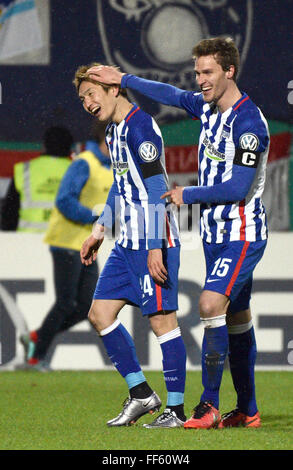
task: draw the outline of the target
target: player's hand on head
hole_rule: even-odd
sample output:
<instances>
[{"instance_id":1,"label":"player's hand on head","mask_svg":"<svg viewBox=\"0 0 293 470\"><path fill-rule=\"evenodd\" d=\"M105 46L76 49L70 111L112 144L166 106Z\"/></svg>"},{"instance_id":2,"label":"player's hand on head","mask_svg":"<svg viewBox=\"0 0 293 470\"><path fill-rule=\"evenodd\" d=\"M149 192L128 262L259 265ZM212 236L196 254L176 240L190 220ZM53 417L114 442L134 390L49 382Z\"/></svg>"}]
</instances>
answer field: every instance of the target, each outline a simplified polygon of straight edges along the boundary
<instances>
[{"instance_id":1,"label":"player's hand on head","mask_svg":"<svg viewBox=\"0 0 293 470\"><path fill-rule=\"evenodd\" d=\"M159 284L163 284L167 279L168 272L167 271L163 263L162 250L160 249L151 249L153 250L149 250L148 255L147 265L148 265L149 272L154 281Z\"/></svg>"},{"instance_id":2,"label":"player's hand on head","mask_svg":"<svg viewBox=\"0 0 293 470\"><path fill-rule=\"evenodd\" d=\"M124 74L119 71L116 67L100 65L101 66L94 66L89 69L88 69L87 73L90 79L96 80L100 82L108 85L121 84L121 79Z\"/></svg>"}]
</instances>

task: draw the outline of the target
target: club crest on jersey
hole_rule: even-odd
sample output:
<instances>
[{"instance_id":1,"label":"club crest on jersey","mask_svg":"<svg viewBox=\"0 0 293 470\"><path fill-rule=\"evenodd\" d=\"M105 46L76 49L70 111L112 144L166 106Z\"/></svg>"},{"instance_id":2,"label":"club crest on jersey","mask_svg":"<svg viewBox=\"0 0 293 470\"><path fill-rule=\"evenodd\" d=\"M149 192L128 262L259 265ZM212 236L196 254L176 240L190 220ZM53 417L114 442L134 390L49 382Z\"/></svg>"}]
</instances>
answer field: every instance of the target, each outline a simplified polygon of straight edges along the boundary
<instances>
[{"instance_id":1,"label":"club crest on jersey","mask_svg":"<svg viewBox=\"0 0 293 470\"><path fill-rule=\"evenodd\" d=\"M206 157L212 160L219 161L224 161L225 159L225 154L218 151L215 147L209 140L206 136L203 141L203 144L205 147L204 153L205 157Z\"/></svg>"},{"instance_id":2,"label":"club crest on jersey","mask_svg":"<svg viewBox=\"0 0 293 470\"><path fill-rule=\"evenodd\" d=\"M158 156L158 152L157 148L152 142L146 141L140 145L140 146L138 150L139 155L141 158L143 160L147 162L151 162L155 160Z\"/></svg>"},{"instance_id":3,"label":"club crest on jersey","mask_svg":"<svg viewBox=\"0 0 293 470\"><path fill-rule=\"evenodd\" d=\"M257 149L259 145L259 141L258 137L254 134L250 133L246 133L242 135L239 140L240 146L243 149L253 151Z\"/></svg>"},{"instance_id":4,"label":"club crest on jersey","mask_svg":"<svg viewBox=\"0 0 293 470\"><path fill-rule=\"evenodd\" d=\"M231 127L229 125L225 124L223 126L222 132L220 137L220 141L222 139L229 139L230 135Z\"/></svg>"}]
</instances>

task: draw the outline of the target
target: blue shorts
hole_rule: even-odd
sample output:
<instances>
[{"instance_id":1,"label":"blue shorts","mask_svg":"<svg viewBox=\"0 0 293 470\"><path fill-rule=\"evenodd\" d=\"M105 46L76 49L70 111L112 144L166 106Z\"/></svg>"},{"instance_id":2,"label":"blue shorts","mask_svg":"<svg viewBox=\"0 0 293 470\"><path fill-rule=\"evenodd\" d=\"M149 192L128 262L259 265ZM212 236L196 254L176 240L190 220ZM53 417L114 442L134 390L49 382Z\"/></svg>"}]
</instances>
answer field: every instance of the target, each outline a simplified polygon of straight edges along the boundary
<instances>
[{"instance_id":1,"label":"blue shorts","mask_svg":"<svg viewBox=\"0 0 293 470\"><path fill-rule=\"evenodd\" d=\"M253 272L257 264L262 257L267 243L267 240L253 242L241 241L234 241L221 244L211 244L203 242L204 251L206 263L206 276L204 290L211 290L225 295L230 299L229 312L234 313L248 309L251 295Z\"/></svg>"},{"instance_id":2,"label":"blue shorts","mask_svg":"<svg viewBox=\"0 0 293 470\"><path fill-rule=\"evenodd\" d=\"M148 250L133 250L121 247L117 241L99 277L93 297L95 299L125 299L129 304L137 306L141 309L143 315L148 315L162 311L176 311L178 308L178 275L180 260L180 247L174 247L163 249L163 262L168 272L167 280L162 286L155 283L149 273L147 265Z\"/></svg>"}]
</instances>

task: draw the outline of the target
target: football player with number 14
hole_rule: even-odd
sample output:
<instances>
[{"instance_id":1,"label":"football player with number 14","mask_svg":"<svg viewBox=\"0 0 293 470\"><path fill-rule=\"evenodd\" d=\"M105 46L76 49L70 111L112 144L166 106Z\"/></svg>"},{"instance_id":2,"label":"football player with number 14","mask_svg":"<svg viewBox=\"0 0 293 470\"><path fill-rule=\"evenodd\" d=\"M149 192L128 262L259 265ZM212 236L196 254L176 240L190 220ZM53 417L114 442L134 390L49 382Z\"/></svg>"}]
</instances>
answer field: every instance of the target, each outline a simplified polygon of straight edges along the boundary
<instances>
[{"instance_id":1,"label":"football player with number 14","mask_svg":"<svg viewBox=\"0 0 293 470\"><path fill-rule=\"evenodd\" d=\"M105 86L88 76L89 66L81 66L76 72L74 82L84 109L99 120L110 122L105 133L113 168L114 180L105 207L94 228L92 235L85 241L81 250L81 259L85 266L93 262L103 241L105 227L112 227L118 209L120 218L120 235L104 267L97 284L89 314L89 319L101 337L109 357L128 385L129 395L119 415L108 422L108 426L126 426L135 423L143 414L160 410L161 400L148 384L141 369L136 353L133 339L117 317L125 303L139 306L143 315L147 317L160 345L163 358L163 369L167 392L167 409L151 423L145 424L146 428L163 428L182 427L186 419L184 412L184 397L186 366L186 352L177 320L178 296L178 278L180 246L177 222L171 205L159 198L169 187L164 161L164 147L160 130L153 118L127 99L126 93L118 86Z\"/></svg>"}]
</instances>

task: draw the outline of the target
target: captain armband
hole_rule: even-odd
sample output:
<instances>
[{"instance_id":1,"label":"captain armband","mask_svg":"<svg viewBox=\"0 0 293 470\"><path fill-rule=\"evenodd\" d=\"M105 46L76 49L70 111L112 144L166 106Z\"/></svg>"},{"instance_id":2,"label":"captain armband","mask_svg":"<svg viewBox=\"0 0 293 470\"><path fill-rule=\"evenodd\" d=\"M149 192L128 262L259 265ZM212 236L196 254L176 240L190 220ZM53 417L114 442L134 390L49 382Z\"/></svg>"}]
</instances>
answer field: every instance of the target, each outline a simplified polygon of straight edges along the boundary
<instances>
[{"instance_id":1,"label":"captain armband","mask_svg":"<svg viewBox=\"0 0 293 470\"><path fill-rule=\"evenodd\" d=\"M235 152L233 163L236 165L253 168L257 168L259 162L260 156L260 152L248 150L246 149L237 148Z\"/></svg>"},{"instance_id":2,"label":"captain armband","mask_svg":"<svg viewBox=\"0 0 293 470\"><path fill-rule=\"evenodd\" d=\"M149 163L144 163L140 165L140 166L144 179L154 176L158 174L162 174L163 172L163 168L160 159Z\"/></svg>"}]
</instances>

